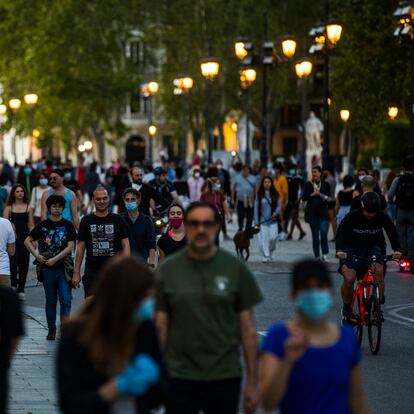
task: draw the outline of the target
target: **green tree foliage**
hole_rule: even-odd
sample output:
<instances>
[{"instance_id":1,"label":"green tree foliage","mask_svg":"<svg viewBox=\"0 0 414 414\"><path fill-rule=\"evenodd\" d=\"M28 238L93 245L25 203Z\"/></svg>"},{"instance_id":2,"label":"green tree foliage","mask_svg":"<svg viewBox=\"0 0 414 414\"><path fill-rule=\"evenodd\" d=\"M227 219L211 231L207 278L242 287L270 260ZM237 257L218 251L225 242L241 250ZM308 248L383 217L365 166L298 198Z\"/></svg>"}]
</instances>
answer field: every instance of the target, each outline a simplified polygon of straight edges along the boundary
<instances>
[{"instance_id":1,"label":"green tree foliage","mask_svg":"<svg viewBox=\"0 0 414 414\"><path fill-rule=\"evenodd\" d=\"M342 21L344 26L343 37L332 59L332 91L334 102L338 108L345 107L351 110L351 117L350 124L359 147L368 146L377 150L379 141L388 141L390 126L386 126L387 120L387 109L391 104L400 106L400 116L405 116L401 108L407 107L408 102L409 65L409 50L408 45L404 44L393 36L396 23L393 14L399 2L392 0L373 1L369 0L351 0L341 1L337 0L334 5L334 9L337 16Z\"/></svg>"}]
</instances>

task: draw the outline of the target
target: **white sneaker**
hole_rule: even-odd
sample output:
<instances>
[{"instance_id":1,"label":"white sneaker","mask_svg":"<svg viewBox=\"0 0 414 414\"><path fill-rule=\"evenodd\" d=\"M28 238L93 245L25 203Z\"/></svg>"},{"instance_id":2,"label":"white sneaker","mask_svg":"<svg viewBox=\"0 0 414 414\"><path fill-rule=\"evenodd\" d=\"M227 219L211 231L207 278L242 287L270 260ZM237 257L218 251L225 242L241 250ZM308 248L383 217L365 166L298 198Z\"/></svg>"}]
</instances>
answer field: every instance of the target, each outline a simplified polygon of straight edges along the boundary
<instances>
[{"instance_id":1,"label":"white sneaker","mask_svg":"<svg viewBox=\"0 0 414 414\"><path fill-rule=\"evenodd\" d=\"M264 257L262 260L262 263L268 263L269 262L269 258L268 257Z\"/></svg>"},{"instance_id":2,"label":"white sneaker","mask_svg":"<svg viewBox=\"0 0 414 414\"><path fill-rule=\"evenodd\" d=\"M280 241L284 241L286 238L286 234L285 232L281 232L280 234L279 232L278 239Z\"/></svg>"},{"instance_id":3,"label":"white sneaker","mask_svg":"<svg viewBox=\"0 0 414 414\"><path fill-rule=\"evenodd\" d=\"M25 301L25 293L21 292L19 292L18 295L18 299L21 301Z\"/></svg>"},{"instance_id":4,"label":"white sneaker","mask_svg":"<svg viewBox=\"0 0 414 414\"><path fill-rule=\"evenodd\" d=\"M323 255L322 258L322 262L328 262L328 260L327 255Z\"/></svg>"}]
</instances>

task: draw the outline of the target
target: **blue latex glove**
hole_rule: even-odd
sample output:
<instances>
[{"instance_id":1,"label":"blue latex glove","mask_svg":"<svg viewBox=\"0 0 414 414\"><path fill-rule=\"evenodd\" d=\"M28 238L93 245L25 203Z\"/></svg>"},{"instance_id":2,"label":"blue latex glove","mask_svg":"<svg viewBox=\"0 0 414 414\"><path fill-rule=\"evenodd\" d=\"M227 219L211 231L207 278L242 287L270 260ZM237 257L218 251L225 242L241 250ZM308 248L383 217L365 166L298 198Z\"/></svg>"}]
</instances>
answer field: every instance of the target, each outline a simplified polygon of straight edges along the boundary
<instances>
[{"instance_id":1,"label":"blue latex glove","mask_svg":"<svg viewBox=\"0 0 414 414\"><path fill-rule=\"evenodd\" d=\"M145 394L149 388L159 380L160 376L160 369L156 362L147 354L141 354L135 358L133 362L116 378L117 390L119 395L133 395L140 396Z\"/></svg>"}]
</instances>

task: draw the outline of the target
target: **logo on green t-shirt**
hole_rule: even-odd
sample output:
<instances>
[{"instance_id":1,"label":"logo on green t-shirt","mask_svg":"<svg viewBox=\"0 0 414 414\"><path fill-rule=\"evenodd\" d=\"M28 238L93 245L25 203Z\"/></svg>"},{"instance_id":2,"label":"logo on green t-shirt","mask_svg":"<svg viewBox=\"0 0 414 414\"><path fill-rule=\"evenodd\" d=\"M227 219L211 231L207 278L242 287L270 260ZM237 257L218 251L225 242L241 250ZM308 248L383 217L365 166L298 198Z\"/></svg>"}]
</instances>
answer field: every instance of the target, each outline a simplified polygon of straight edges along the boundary
<instances>
[{"instance_id":1,"label":"logo on green t-shirt","mask_svg":"<svg viewBox=\"0 0 414 414\"><path fill-rule=\"evenodd\" d=\"M214 293L219 295L223 295L224 296L228 294L229 283L230 283L229 279L225 276L220 275L215 277L214 282Z\"/></svg>"}]
</instances>

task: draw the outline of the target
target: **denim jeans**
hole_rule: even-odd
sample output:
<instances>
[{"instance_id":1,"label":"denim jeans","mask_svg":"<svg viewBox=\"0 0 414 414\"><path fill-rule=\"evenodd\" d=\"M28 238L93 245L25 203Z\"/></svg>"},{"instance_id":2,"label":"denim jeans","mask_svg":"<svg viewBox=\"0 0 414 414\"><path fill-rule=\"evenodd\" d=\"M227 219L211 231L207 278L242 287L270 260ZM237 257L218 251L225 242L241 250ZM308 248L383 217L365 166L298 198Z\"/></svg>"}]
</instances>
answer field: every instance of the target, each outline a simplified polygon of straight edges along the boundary
<instances>
[{"instance_id":1,"label":"denim jeans","mask_svg":"<svg viewBox=\"0 0 414 414\"><path fill-rule=\"evenodd\" d=\"M327 255L329 252L328 239L329 221L325 219L317 218L312 218L313 219L309 222L311 230L314 256L319 259L320 255L320 246L323 255Z\"/></svg>"},{"instance_id":2,"label":"denim jeans","mask_svg":"<svg viewBox=\"0 0 414 414\"><path fill-rule=\"evenodd\" d=\"M59 297L60 309L60 319L61 321L70 314L72 297L71 288L65 277L65 273L63 268L51 269L43 267L42 271L43 279L43 284L45 292L46 300L45 308L48 327L52 328L56 326L56 311L57 301Z\"/></svg>"}]
</instances>

